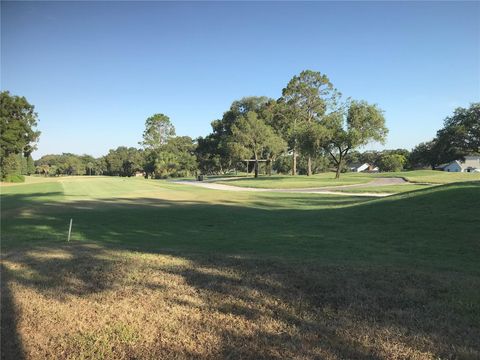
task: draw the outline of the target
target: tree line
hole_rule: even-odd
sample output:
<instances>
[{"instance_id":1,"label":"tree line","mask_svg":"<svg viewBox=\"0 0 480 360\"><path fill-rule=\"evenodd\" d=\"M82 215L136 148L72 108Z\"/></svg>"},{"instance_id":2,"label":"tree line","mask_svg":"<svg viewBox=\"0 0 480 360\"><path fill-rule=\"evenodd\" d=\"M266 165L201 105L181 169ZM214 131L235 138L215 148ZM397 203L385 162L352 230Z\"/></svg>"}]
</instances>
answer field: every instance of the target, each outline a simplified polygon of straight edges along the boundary
<instances>
[{"instance_id":1,"label":"tree line","mask_svg":"<svg viewBox=\"0 0 480 360\"><path fill-rule=\"evenodd\" d=\"M48 176L71 175L99 175L131 177L138 174L146 177L157 178L191 176L197 171L196 157L194 153L195 145L194 141L188 136L175 137L173 136L157 147L140 149L122 146L110 150L106 155L96 158L89 155L78 155L67 153L56 155L44 155L35 162L36 173ZM167 119L164 115L154 115Z\"/></svg>"},{"instance_id":2,"label":"tree line","mask_svg":"<svg viewBox=\"0 0 480 360\"><path fill-rule=\"evenodd\" d=\"M410 152L405 149L359 152L358 149L373 141L384 143L388 132L382 110L377 106L361 100L344 99L325 74L306 69L291 79L282 91L282 96L277 99L265 97L247 97L234 101L222 117L211 122L212 132L206 136L193 139L187 136L176 136L175 128L168 116L159 113L149 117L146 121L140 148L121 146L98 158L87 155L78 155L67 153L43 156L34 162L31 156L41 133L36 130L38 118L33 106L23 97L11 95L8 91L0 92L0 118L1 142L0 163L2 181L22 181L22 175L39 174L52 176L61 175L94 175L133 176L139 174L152 178L179 177L197 174L223 174L237 170L252 172L258 177L261 163L265 173L300 174L311 175L315 173L334 170L337 178L354 163L368 163L384 171L395 171L429 167L433 168L445 162L460 159L467 155L480 153L480 103L474 103L468 108L459 108L444 121L444 126L432 141L419 144Z\"/></svg>"}]
</instances>

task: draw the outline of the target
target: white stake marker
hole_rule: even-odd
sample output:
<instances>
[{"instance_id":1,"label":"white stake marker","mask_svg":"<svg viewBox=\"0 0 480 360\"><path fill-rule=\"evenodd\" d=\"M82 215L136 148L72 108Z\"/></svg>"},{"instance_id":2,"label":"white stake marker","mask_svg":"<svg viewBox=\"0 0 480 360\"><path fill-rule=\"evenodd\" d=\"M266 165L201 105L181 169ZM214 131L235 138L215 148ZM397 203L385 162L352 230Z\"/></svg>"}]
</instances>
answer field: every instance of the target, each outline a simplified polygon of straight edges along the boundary
<instances>
[{"instance_id":1,"label":"white stake marker","mask_svg":"<svg viewBox=\"0 0 480 360\"><path fill-rule=\"evenodd\" d=\"M68 236L68 241L67 239L68 243L70 241L71 233L73 219L71 217L70 222Z\"/></svg>"}]
</instances>

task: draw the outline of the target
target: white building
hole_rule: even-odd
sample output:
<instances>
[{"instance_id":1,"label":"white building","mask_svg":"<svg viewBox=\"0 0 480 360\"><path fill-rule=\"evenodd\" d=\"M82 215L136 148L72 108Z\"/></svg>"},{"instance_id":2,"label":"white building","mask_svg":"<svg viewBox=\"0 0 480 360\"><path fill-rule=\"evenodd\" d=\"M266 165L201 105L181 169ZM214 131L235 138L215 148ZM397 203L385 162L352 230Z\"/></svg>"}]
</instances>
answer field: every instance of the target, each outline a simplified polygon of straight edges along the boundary
<instances>
[{"instance_id":1,"label":"white building","mask_svg":"<svg viewBox=\"0 0 480 360\"><path fill-rule=\"evenodd\" d=\"M350 165L350 170L353 172L377 172L379 171L378 167L375 167L375 166L368 163L364 163L362 164L354 164Z\"/></svg>"},{"instance_id":2,"label":"white building","mask_svg":"<svg viewBox=\"0 0 480 360\"><path fill-rule=\"evenodd\" d=\"M465 156L465 160L463 161L456 160L442 167L443 171L454 172L480 172L480 156Z\"/></svg>"}]
</instances>

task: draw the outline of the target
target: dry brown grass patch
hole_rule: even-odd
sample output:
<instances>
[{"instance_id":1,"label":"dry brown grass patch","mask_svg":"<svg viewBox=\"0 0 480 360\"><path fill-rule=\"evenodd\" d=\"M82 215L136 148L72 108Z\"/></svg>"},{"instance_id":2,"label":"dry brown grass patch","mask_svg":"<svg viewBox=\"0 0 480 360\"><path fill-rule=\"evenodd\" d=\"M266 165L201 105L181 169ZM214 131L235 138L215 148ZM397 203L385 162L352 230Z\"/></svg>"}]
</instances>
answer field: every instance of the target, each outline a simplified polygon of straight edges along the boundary
<instances>
[{"instance_id":1,"label":"dry brown grass patch","mask_svg":"<svg viewBox=\"0 0 480 360\"><path fill-rule=\"evenodd\" d=\"M434 278L427 273L409 272L387 268L360 268L306 264L302 265L242 257L164 254L153 254L106 249L100 246L72 244L54 250L47 248L6 254L3 259L2 304L2 342L5 359L17 356L32 359L188 359L264 358L291 359L433 359L437 357L480 357L478 341L480 331L468 318L455 312L448 302L457 287L465 285L446 275ZM477 279L467 279L468 286L479 286Z\"/></svg>"}]
</instances>

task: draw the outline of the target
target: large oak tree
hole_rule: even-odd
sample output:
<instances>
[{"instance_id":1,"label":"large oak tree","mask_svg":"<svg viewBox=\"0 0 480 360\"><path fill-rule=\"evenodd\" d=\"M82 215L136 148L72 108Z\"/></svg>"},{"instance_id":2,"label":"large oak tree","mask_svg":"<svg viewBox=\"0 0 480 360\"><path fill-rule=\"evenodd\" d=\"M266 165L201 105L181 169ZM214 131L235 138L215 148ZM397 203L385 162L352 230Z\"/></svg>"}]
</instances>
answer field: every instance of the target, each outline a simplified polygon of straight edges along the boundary
<instances>
[{"instance_id":1,"label":"large oak tree","mask_svg":"<svg viewBox=\"0 0 480 360\"><path fill-rule=\"evenodd\" d=\"M480 103L474 103L468 108L456 108L453 115L445 119L443 128L437 132L437 142L445 144L447 157L442 160L447 161L451 161L461 158L466 155L474 153L476 154L480 153Z\"/></svg>"},{"instance_id":2,"label":"large oak tree","mask_svg":"<svg viewBox=\"0 0 480 360\"><path fill-rule=\"evenodd\" d=\"M0 160L1 176L3 180L7 175L21 172L21 164L17 159L19 154L28 157L35 149L40 133L36 128L38 120L37 114L34 110L34 106L29 103L25 97L15 96L11 95L8 91L1 91L0 96Z\"/></svg>"},{"instance_id":3,"label":"large oak tree","mask_svg":"<svg viewBox=\"0 0 480 360\"><path fill-rule=\"evenodd\" d=\"M351 150L366 145L371 142L375 142L384 143L388 132L382 110L375 105L371 105L364 101L348 101L347 104L338 110L329 114L326 124L330 132L329 139L326 143L326 149L331 156L336 168L336 178L340 178L340 174L345 158Z\"/></svg>"},{"instance_id":4,"label":"large oak tree","mask_svg":"<svg viewBox=\"0 0 480 360\"><path fill-rule=\"evenodd\" d=\"M255 164L254 169L255 177L258 177L259 168L258 164L260 155L265 152L279 152L283 150L286 145L281 137L275 133L275 131L261 119L258 116L256 112L250 111L245 115L240 117L236 123L232 127L232 143L236 148L238 153L250 157L254 158Z\"/></svg>"}]
</instances>

